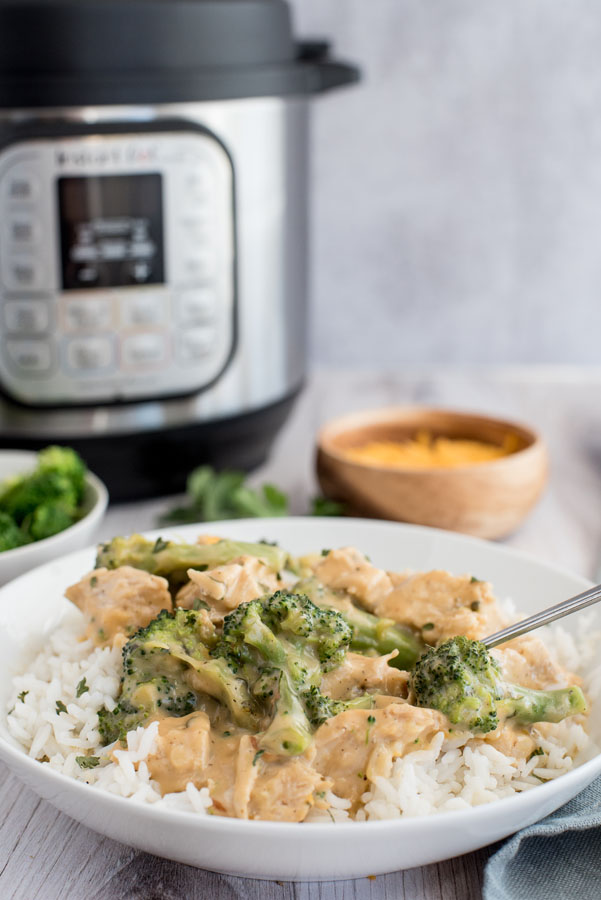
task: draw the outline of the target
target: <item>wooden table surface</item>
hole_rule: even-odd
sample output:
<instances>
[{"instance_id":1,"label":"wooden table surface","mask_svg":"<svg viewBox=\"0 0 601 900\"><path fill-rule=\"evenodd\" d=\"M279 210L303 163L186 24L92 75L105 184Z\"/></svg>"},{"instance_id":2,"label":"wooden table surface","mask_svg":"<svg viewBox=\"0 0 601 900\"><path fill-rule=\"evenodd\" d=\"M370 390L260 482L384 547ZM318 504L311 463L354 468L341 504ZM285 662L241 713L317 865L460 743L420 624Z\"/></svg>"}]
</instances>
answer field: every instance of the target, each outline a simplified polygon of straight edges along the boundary
<instances>
[{"instance_id":1,"label":"wooden table surface","mask_svg":"<svg viewBox=\"0 0 601 900\"><path fill-rule=\"evenodd\" d=\"M317 427L328 418L349 410L401 403L450 406L518 418L541 429L548 443L551 459L551 480L543 500L521 530L505 543L592 578L597 573L601 554L601 369L514 368L499 370L461 370L441 368L384 374L334 371L316 373L298 402L292 417L277 441L270 462L252 480L270 479L291 493L293 514L306 513L308 498L316 490L312 473L312 446ZM176 900L347 900L477 900L481 895L482 870L491 848L442 863L370 879L324 883L274 883L221 876L151 856L105 838L81 826L30 792L0 764L0 899L5 900ZM99 537L154 527L158 513L171 502L164 500L117 506L109 511Z\"/></svg>"}]
</instances>

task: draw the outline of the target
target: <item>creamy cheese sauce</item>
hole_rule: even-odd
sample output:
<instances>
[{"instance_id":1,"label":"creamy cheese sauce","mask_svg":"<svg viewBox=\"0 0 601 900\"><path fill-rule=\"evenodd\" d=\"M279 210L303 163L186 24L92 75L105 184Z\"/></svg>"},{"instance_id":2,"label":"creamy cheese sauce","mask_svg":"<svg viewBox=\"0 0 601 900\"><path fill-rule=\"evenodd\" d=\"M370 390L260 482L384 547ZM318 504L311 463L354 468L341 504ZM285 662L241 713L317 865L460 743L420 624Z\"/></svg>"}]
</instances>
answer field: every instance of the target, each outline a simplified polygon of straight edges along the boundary
<instances>
[{"instance_id":1,"label":"creamy cheese sauce","mask_svg":"<svg viewBox=\"0 0 601 900\"><path fill-rule=\"evenodd\" d=\"M409 673L390 666L395 654L368 656L348 651L341 665L322 675L320 691L332 700L348 700L372 693L374 708L353 708L332 716L316 729L308 750L295 756L277 755L261 746L261 735L235 726L224 704L209 689L200 663L185 673L186 682L203 697L194 713L176 717L160 709L151 717L159 723L155 750L147 760L149 772L163 794L184 791L187 784L210 788L213 814L242 818L303 822L312 806L327 807L328 790L351 802L351 813L359 808L369 781L379 775L389 776L394 760L416 749L425 749L439 732L449 732L449 721L439 711L410 705ZM477 639L507 624L488 583L469 575L455 576L443 571L390 573L378 568L355 548L343 548L305 559L303 575L307 589L318 587L330 605L344 613L354 605L410 629L432 646L458 633ZM67 597L86 615L89 633L97 643L120 645L164 610L172 610L173 602L167 580L125 565L115 570L96 569L67 591ZM230 564L205 572L188 571L189 581L175 596L175 605L188 609L204 609L199 618L204 640L210 645L225 616L240 604L275 591L283 585L282 576L254 557L241 557ZM532 688L563 687L579 681L559 666L538 637L525 636L493 651L507 680ZM536 727L520 727L508 721L480 739L506 754L525 760L536 750ZM158 687L144 682L135 693L136 704L156 706ZM186 665L180 656L173 665Z\"/></svg>"}]
</instances>

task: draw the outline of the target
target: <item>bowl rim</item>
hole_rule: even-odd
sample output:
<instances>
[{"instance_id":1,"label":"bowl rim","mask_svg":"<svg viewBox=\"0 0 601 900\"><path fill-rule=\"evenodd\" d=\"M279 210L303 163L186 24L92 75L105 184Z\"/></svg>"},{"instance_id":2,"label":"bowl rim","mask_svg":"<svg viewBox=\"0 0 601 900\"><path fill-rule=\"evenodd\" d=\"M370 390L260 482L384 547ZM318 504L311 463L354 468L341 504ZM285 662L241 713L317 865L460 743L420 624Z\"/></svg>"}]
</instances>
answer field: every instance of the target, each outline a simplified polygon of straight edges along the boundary
<instances>
[{"instance_id":1,"label":"bowl rim","mask_svg":"<svg viewBox=\"0 0 601 900\"><path fill-rule=\"evenodd\" d=\"M209 828L243 837L250 827L253 833L272 836L283 831L289 836L306 834L308 824L312 833L327 835L340 832L357 833L357 828L385 832L391 828L427 833L433 822L442 822L451 828L460 827L468 815L472 826L484 821L490 816L491 809L529 808L533 796L543 799L554 794L558 783L565 785L581 781L583 773L589 784L601 771L601 752L565 773L533 789L465 809L447 811L443 814L359 822L289 822L250 820L200 814L186 810L158 808L151 804L135 804L131 799L101 790L48 767L42 767L39 761L30 757L25 750L15 747L0 734L0 759L6 763L12 773L21 778L20 772L31 773L37 782L38 776L55 786L57 796L64 788L75 791L84 803L92 797L117 813L128 808L134 814L164 823L195 823L199 831ZM472 536L450 532L443 529L406 523L350 518L321 517L333 522L355 524L377 529L395 528L439 535L463 543L492 546L497 554L511 558L518 558L579 581L584 589L593 585L590 580L565 568L540 560L533 554ZM268 528L292 520L300 524L315 522L310 516L289 516L280 518L223 520L213 523L188 523L180 528L219 528L224 526L253 527L260 521ZM168 532L177 534L178 525L166 528L144 531L143 536L152 539ZM63 554L63 558L82 556L94 550L93 546ZM54 562L47 562L20 576L17 580L25 580L38 570L51 567ZM0 597L14 586L14 581L0 588ZM6 719L7 711L0 713Z\"/></svg>"},{"instance_id":2,"label":"bowl rim","mask_svg":"<svg viewBox=\"0 0 601 900\"><path fill-rule=\"evenodd\" d=\"M426 477L443 473L447 477L481 471L490 467L506 467L514 464L517 458L521 463L527 457L542 454L545 460L547 455L546 446L541 434L535 429L523 423L508 419L474 412L436 406L424 406L407 404L357 410L331 419L324 423L318 431L316 441L317 452L347 466L384 472L390 474L402 474L407 476ZM515 431L519 433L529 442L523 447L516 450L505 456L476 463L469 463L448 467L440 466L416 467L368 462L351 458L337 448L333 442L337 436L360 426L359 420L363 418L365 427L375 426L394 422L397 415L413 412L416 416L428 414L440 414L457 419L469 419L475 422L488 423L503 426L508 432ZM357 421L356 427L351 423Z\"/></svg>"},{"instance_id":3,"label":"bowl rim","mask_svg":"<svg viewBox=\"0 0 601 900\"><path fill-rule=\"evenodd\" d=\"M4 562L11 562L19 560L25 560L28 556L34 556L37 549L42 547L47 548L60 545L61 539L72 536L88 524L90 517L101 517L106 510L109 500L108 490L99 477L87 469L85 477L86 488L91 490L93 495L91 506L83 516L67 528L51 536L10 550L6 550L0 553L0 571ZM11 450L5 451L16 456L29 457L33 460L37 457L36 451L22 450Z\"/></svg>"}]
</instances>

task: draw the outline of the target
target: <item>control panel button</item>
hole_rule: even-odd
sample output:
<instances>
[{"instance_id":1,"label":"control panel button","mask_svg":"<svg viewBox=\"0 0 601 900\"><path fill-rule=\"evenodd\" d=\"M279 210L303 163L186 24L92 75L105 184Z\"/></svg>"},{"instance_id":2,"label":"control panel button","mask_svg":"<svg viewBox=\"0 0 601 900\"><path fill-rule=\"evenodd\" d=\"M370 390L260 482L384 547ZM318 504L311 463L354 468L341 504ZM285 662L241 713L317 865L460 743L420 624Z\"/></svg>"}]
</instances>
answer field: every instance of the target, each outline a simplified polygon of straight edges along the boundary
<instances>
[{"instance_id":1,"label":"control panel button","mask_svg":"<svg viewBox=\"0 0 601 900\"><path fill-rule=\"evenodd\" d=\"M10 256L5 255L2 264L2 279L7 288L17 290L34 290L43 288L45 272L40 259L30 254L21 253Z\"/></svg>"},{"instance_id":2,"label":"control panel button","mask_svg":"<svg viewBox=\"0 0 601 900\"><path fill-rule=\"evenodd\" d=\"M113 316L112 301L107 298L88 297L84 298L68 299L64 301L63 309L66 328L71 331L105 331L111 327Z\"/></svg>"},{"instance_id":3,"label":"control panel button","mask_svg":"<svg viewBox=\"0 0 601 900\"><path fill-rule=\"evenodd\" d=\"M211 201L214 190L214 177L209 167L197 165L184 171L181 182L181 187L184 194L194 203L202 205Z\"/></svg>"},{"instance_id":4,"label":"control panel button","mask_svg":"<svg viewBox=\"0 0 601 900\"><path fill-rule=\"evenodd\" d=\"M211 321L214 317L216 313L217 303L215 290L209 286L182 291L177 298L177 307L178 319L183 322L204 322Z\"/></svg>"},{"instance_id":5,"label":"control panel button","mask_svg":"<svg viewBox=\"0 0 601 900\"><path fill-rule=\"evenodd\" d=\"M182 272L184 277L196 281L205 280L212 277L215 272L215 254L209 250L195 248L188 252L182 260Z\"/></svg>"},{"instance_id":6,"label":"control panel button","mask_svg":"<svg viewBox=\"0 0 601 900\"><path fill-rule=\"evenodd\" d=\"M15 247L25 247L37 241L39 237L39 230L38 223L34 217L26 214L14 214L7 217L4 229L4 238L6 243Z\"/></svg>"},{"instance_id":7,"label":"control panel button","mask_svg":"<svg viewBox=\"0 0 601 900\"><path fill-rule=\"evenodd\" d=\"M121 298L120 303L120 319L126 326L144 326L162 324L166 317L166 300L164 296L142 293Z\"/></svg>"},{"instance_id":8,"label":"control panel button","mask_svg":"<svg viewBox=\"0 0 601 900\"><path fill-rule=\"evenodd\" d=\"M114 362L114 347L113 340L108 336L73 338L66 342L66 359L68 367L76 372L93 374L97 372L102 372L112 366Z\"/></svg>"},{"instance_id":9,"label":"control panel button","mask_svg":"<svg viewBox=\"0 0 601 900\"><path fill-rule=\"evenodd\" d=\"M216 332L214 328L205 326L201 327L192 328L180 334L178 345L179 355L182 361L189 364L202 360L209 356L214 345L216 336Z\"/></svg>"},{"instance_id":10,"label":"control panel button","mask_svg":"<svg viewBox=\"0 0 601 900\"><path fill-rule=\"evenodd\" d=\"M44 333L49 327L49 313L47 305L42 300L19 300L17 301L6 301L4 305L4 320L7 333Z\"/></svg>"},{"instance_id":11,"label":"control panel button","mask_svg":"<svg viewBox=\"0 0 601 900\"><path fill-rule=\"evenodd\" d=\"M7 354L12 363L23 373L34 374L42 374L50 371L52 360L52 354L50 342L42 340L9 340L5 342Z\"/></svg>"},{"instance_id":12,"label":"control panel button","mask_svg":"<svg viewBox=\"0 0 601 900\"><path fill-rule=\"evenodd\" d=\"M122 358L125 365L132 367L142 367L162 364L166 358L166 348L164 335L157 333L142 333L125 337L122 342Z\"/></svg>"},{"instance_id":13,"label":"control panel button","mask_svg":"<svg viewBox=\"0 0 601 900\"><path fill-rule=\"evenodd\" d=\"M37 198L39 191L39 182L35 173L30 167L23 165L19 165L13 167L2 179L2 192L5 200L12 202L32 202Z\"/></svg>"}]
</instances>

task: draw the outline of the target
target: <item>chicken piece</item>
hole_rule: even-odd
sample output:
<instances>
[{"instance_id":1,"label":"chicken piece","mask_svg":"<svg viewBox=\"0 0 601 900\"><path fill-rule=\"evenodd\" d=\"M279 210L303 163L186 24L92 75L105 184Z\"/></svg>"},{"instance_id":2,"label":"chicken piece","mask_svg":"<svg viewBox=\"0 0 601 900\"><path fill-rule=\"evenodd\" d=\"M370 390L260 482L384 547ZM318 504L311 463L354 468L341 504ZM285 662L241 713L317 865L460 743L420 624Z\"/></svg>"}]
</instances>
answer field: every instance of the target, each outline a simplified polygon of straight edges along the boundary
<instances>
[{"instance_id":1,"label":"chicken piece","mask_svg":"<svg viewBox=\"0 0 601 900\"><path fill-rule=\"evenodd\" d=\"M158 782L163 794L185 790L190 781L199 786L206 784L206 773L209 762L210 750L210 722L206 713L199 711L180 718L168 717L160 720L158 734L156 751L147 757L147 764L151 778Z\"/></svg>"},{"instance_id":2,"label":"chicken piece","mask_svg":"<svg viewBox=\"0 0 601 900\"><path fill-rule=\"evenodd\" d=\"M261 820L297 822L303 821L314 804L314 796L317 791L324 791L331 786L310 764L310 759L314 754L312 748L303 756L285 758L263 753L257 750L257 740L249 735L244 735L240 741L233 795L234 805L232 814L239 818Z\"/></svg>"},{"instance_id":3,"label":"chicken piece","mask_svg":"<svg viewBox=\"0 0 601 900\"><path fill-rule=\"evenodd\" d=\"M370 710L348 710L328 720L316 731L314 768L333 783L332 789L336 795L349 799L355 811L368 781L379 775L389 776L394 758L401 757L411 750L426 748L437 733L445 730L449 723L442 714L434 710L414 707L404 702L396 702L383 707Z\"/></svg>"},{"instance_id":4,"label":"chicken piece","mask_svg":"<svg viewBox=\"0 0 601 900\"><path fill-rule=\"evenodd\" d=\"M321 690L334 699L350 699L366 692L376 692L406 699L408 695L408 687L409 673L389 666L389 660L395 656L395 653L377 657L368 657L348 651L342 664L324 675L321 684Z\"/></svg>"},{"instance_id":5,"label":"chicken piece","mask_svg":"<svg viewBox=\"0 0 601 900\"><path fill-rule=\"evenodd\" d=\"M157 782L162 794L184 790L190 781L198 788L209 786L215 813L230 817L299 822L305 818L313 804L316 791L324 791L331 785L310 765L311 750L302 757L280 758L259 751L256 737L250 735L212 730L205 712L196 712L181 718L165 718L160 721L156 750L146 759L151 778Z\"/></svg>"},{"instance_id":6,"label":"chicken piece","mask_svg":"<svg viewBox=\"0 0 601 900\"><path fill-rule=\"evenodd\" d=\"M201 604L207 604L209 608L209 616L213 622L220 623L226 615L241 604L278 590L281 585L274 573L258 558L249 556L240 558L232 563L203 572L192 569L188 570L190 582L180 589L175 600L176 606L187 608L197 608Z\"/></svg>"},{"instance_id":7,"label":"chicken piece","mask_svg":"<svg viewBox=\"0 0 601 900\"><path fill-rule=\"evenodd\" d=\"M536 747L536 741L527 729L517 727L514 723L506 723L482 737L484 741L505 755L523 760L529 758Z\"/></svg>"},{"instance_id":8,"label":"chicken piece","mask_svg":"<svg viewBox=\"0 0 601 900\"><path fill-rule=\"evenodd\" d=\"M65 596L80 609L89 622L87 634L97 643L122 643L139 629L147 625L164 609L171 610L172 604L167 581L163 578L129 566L124 566L111 570L104 568L95 569L65 591Z\"/></svg>"},{"instance_id":9,"label":"chicken piece","mask_svg":"<svg viewBox=\"0 0 601 900\"><path fill-rule=\"evenodd\" d=\"M331 550L326 556L321 558L315 569L315 575L321 583L334 590L343 590L358 600L361 605L370 611L374 611L377 605L393 588L390 577L384 570L376 568L369 561L360 551L350 546L336 550Z\"/></svg>"},{"instance_id":10,"label":"chicken piece","mask_svg":"<svg viewBox=\"0 0 601 900\"><path fill-rule=\"evenodd\" d=\"M500 664L505 679L512 683L535 689L564 688L572 684L580 684L581 679L562 668L552 656L548 649L541 639L534 635L527 634L517 638L493 650L492 654Z\"/></svg>"},{"instance_id":11,"label":"chicken piece","mask_svg":"<svg viewBox=\"0 0 601 900\"><path fill-rule=\"evenodd\" d=\"M505 620L498 607L489 583L476 580L468 575L454 576L447 572L434 570L426 573L417 573L408 578L375 604L374 611L379 616L422 630L423 637L428 643L436 644L450 637L461 634L473 639L481 638L503 627Z\"/></svg>"}]
</instances>

